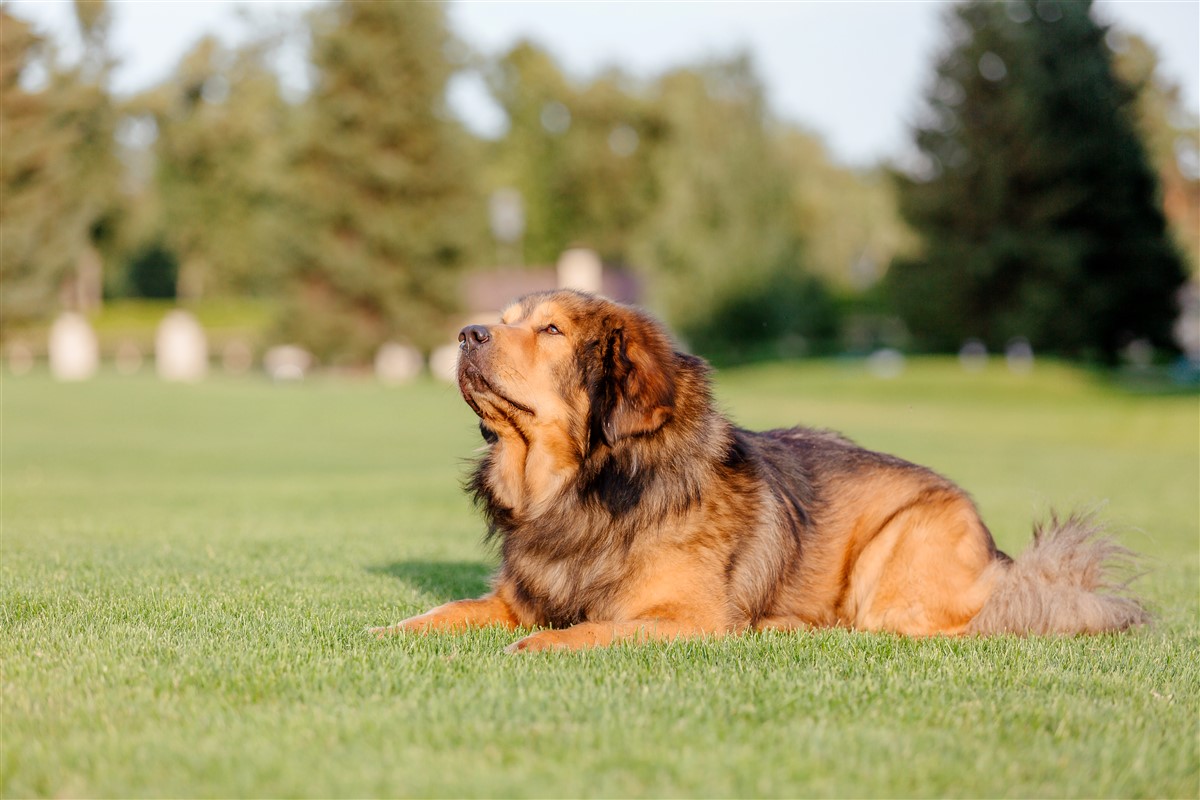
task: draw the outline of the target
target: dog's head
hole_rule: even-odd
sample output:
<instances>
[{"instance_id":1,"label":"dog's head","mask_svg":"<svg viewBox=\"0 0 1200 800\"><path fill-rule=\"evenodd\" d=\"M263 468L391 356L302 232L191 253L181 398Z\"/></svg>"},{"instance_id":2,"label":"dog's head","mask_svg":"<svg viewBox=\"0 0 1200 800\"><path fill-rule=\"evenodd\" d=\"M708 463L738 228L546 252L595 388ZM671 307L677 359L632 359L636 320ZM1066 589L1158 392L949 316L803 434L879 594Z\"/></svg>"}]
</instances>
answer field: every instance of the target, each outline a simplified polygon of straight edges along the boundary
<instances>
[{"instance_id":1,"label":"dog's head","mask_svg":"<svg viewBox=\"0 0 1200 800\"><path fill-rule=\"evenodd\" d=\"M504 309L499 325L470 325L459 334L458 383L464 399L481 418L485 437L513 435L528 440L550 431L574 439L582 455L601 445L613 447L630 438L653 434L670 421L675 409L675 354L670 338L657 322L638 310L577 291L556 291L530 294Z\"/></svg>"}]
</instances>

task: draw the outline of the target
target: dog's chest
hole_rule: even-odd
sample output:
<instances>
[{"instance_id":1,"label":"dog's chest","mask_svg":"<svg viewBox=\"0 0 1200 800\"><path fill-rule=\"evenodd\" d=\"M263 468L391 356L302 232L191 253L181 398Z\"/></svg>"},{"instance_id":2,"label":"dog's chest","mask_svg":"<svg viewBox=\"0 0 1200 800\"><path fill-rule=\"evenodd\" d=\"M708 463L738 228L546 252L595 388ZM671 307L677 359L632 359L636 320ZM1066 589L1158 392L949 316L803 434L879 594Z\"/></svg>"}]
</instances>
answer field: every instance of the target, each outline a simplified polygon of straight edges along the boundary
<instances>
[{"instance_id":1,"label":"dog's chest","mask_svg":"<svg viewBox=\"0 0 1200 800\"><path fill-rule=\"evenodd\" d=\"M525 555L506 559L505 572L515 585L517 597L527 609L535 624L564 627L590 620L607 618L611 613L613 594L612 588L617 582L612 579L611 564L606 564L606 559L552 558Z\"/></svg>"}]
</instances>

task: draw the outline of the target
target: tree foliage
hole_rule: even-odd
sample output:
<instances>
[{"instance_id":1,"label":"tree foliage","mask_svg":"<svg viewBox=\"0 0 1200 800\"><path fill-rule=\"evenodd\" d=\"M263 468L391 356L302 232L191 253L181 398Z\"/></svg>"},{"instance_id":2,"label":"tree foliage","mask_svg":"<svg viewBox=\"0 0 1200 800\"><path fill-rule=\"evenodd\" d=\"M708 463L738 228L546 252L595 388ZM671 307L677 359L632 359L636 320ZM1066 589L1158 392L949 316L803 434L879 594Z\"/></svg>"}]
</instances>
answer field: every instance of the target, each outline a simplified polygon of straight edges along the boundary
<instances>
[{"instance_id":1,"label":"tree foliage","mask_svg":"<svg viewBox=\"0 0 1200 800\"><path fill-rule=\"evenodd\" d=\"M973 1L948 11L949 41L915 138L926 167L895 179L838 165L818 138L773 116L750 58L733 57L684 66L638 81L615 69L584 79L564 73L546 50L526 41L495 58L470 57L449 35L442 3L331 2L304 19L315 81L306 97L284 99L272 62L281 28L234 48L201 40L160 86L126 102L108 96L110 6L81 0L75 6L84 52L70 68L5 9L0 56L2 326L25 323L93 298L102 257L121 265L104 281L111 292L189 298L254 294L272 298L284 311L274 337L304 345L327 364L363 363L389 338L430 348L454 330L462 266L550 265L569 246L585 245L641 274L645 300L706 355L729 359L819 351L852 339L860 347L886 327L875 281L890 262L887 288L922 347L955 348L963 338L981 337L994 348L1023 335L1040 350L1109 359L1133 337L1167 345L1181 260L1164 232L1163 201L1179 241L1195 251L1200 190L1195 119L1181 117L1178 90L1160 80L1153 52L1136 38L1120 40L1093 23L1087 3ZM449 80L466 63L479 67L509 126L496 142L470 137L445 106ZM526 218L522 240L488 247L487 194L501 188L519 191Z\"/></svg>"},{"instance_id":2,"label":"tree foliage","mask_svg":"<svg viewBox=\"0 0 1200 800\"><path fill-rule=\"evenodd\" d=\"M1091 18L1090 3L1017 0L1003 4L975 1L954 8L948 16L952 48L940 61L928 102L928 117L916 132L916 144L927 161L924 174L900 178L902 213L925 240L923 255L895 262L888 278L899 309L920 341L928 347L954 348L966 337L978 337L994 347L1022 335L1041 351L1111 360L1130 339L1145 337L1156 345L1169 346L1176 291L1184 276L1180 260L1165 232L1156 179L1131 118L1132 91L1115 77L1104 29Z\"/></svg>"},{"instance_id":3,"label":"tree foliage","mask_svg":"<svg viewBox=\"0 0 1200 800\"><path fill-rule=\"evenodd\" d=\"M1150 44L1136 35L1119 33L1110 36L1116 49L1115 67L1119 77L1137 93L1134 108L1137 125L1162 185L1164 213L1181 253L1194 277L1200 269L1200 124L1195 113L1187 109L1179 86L1162 74L1158 55Z\"/></svg>"},{"instance_id":4,"label":"tree foliage","mask_svg":"<svg viewBox=\"0 0 1200 800\"><path fill-rule=\"evenodd\" d=\"M282 333L331 362L361 361L388 338L407 339L426 346L442 340L447 318L457 303L457 271L467 258L483 208L475 191L472 152L460 127L450 120L444 104L445 88L454 66L445 58L450 40L441 5L427 3L343 2L319 10L313 20L313 53L317 81L301 122L305 134L290 166L296 229L290 253L294 290Z\"/></svg>"},{"instance_id":5,"label":"tree foliage","mask_svg":"<svg viewBox=\"0 0 1200 800\"><path fill-rule=\"evenodd\" d=\"M772 117L751 59L743 56L670 71L654 84L652 97L663 116L664 144L654 166L659 196L638 244L638 261L649 269L652 297L697 349L720 360L786 356L831 349L838 344L841 309L833 294L863 290L878 278L881 267L904 244L906 233L896 214L890 187L879 179L835 165L819 139Z\"/></svg>"},{"instance_id":6,"label":"tree foliage","mask_svg":"<svg viewBox=\"0 0 1200 800\"><path fill-rule=\"evenodd\" d=\"M7 328L41 318L62 306L85 309L98 300L101 277L98 249L109 233L116 207L119 170L112 143L117 113L105 87L109 61L106 48L108 9L103 3L76 3L84 44L84 56L79 65L69 69L61 66L52 47L34 34L29 26L0 8L0 122L5 144L0 150L0 183L4 188L0 219L0 280L4 285L0 324ZM29 70L37 72L41 78L29 79Z\"/></svg>"},{"instance_id":7,"label":"tree foliage","mask_svg":"<svg viewBox=\"0 0 1200 800\"><path fill-rule=\"evenodd\" d=\"M277 79L266 63L270 42L262 40L232 51L210 38L204 38L184 57L171 80L134 102L131 113L153 117L157 134L154 145L157 220L150 235L154 240L147 252L153 252L159 242L169 248L180 263L176 295L193 300L204 295L260 294L275 288L284 274L282 245L288 223L283 205L288 127L293 113L280 96Z\"/></svg>"},{"instance_id":8,"label":"tree foliage","mask_svg":"<svg viewBox=\"0 0 1200 800\"><path fill-rule=\"evenodd\" d=\"M888 183L835 165L818 139L772 118L751 60L743 56L675 69L652 81L637 82L613 70L585 82L566 76L549 53L525 41L500 57L488 72L488 84L508 117L510 127L491 150L489 186L517 188L525 202L524 256L529 264L551 264L564 248L580 243L597 249L606 261L632 263L645 280L650 302L684 332L690 344L713 356L732 358L803 350L805 342L832 341L836 310L827 284L857 290L873 281L905 238ZM868 276L852 274L866 262L872 262Z\"/></svg>"},{"instance_id":9,"label":"tree foliage","mask_svg":"<svg viewBox=\"0 0 1200 800\"><path fill-rule=\"evenodd\" d=\"M792 220L805 245L805 262L813 273L843 291L858 292L869 289L881 278L894 255L911 251L915 245L914 235L898 216L894 184L883 169L853 170L837 164L820 138L795 128L783 130L778 136L783 170L790 182Z\"/></svg>"},{"instance_id":10,"label":"tree foliage","mask_svg":"<svg viewBox=\"0 0 1200 800\"><path fill-rule=\"evenodd\" d=\"M642 228L655 201L656 190L652 166L662 138L662 120L653 105L632 88L629 78L612 71L590 82L578 83L568 80L550 55L530 42L520 42L487 69L487 85L509 119L508 131L495 145L491 181L495 186L517 188L523 200L526 226L523 239L523 261L535 264L553 263L567 247L582 245L596 250L608 261L628 261L630 246Z\"/></svg>"},{"instance_id":11,"label":"tree foliage","mask_svg":"<svg viewBox=\"0 0 1200 800\"><path fill-rule=\"evenodd\" d=\"M653 102L663 116L669 143L654 164L660 196L639 245L639 259L653 266L651 289L658 304L686 333L693 336L707 326L724 298L750 293L779 273L798 269L802 243L790 217L790 188L769 128L770 121L762 86L747 57L669 72L654 86Z\"/></svg>"}]
</instances>

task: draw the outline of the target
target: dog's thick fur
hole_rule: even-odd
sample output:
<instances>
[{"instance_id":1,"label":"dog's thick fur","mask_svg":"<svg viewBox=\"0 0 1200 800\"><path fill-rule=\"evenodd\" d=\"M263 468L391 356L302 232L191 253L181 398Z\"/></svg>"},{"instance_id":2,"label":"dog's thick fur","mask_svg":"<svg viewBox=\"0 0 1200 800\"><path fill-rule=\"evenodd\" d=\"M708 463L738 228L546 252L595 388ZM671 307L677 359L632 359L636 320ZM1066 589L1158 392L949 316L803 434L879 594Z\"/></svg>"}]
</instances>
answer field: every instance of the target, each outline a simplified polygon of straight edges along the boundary
<instances>
[{"instance_id":1,"label":"dog's thick fur","mask_svg":"<svg viewBox=\"0 0 1200 800\"><path fill-rule=\"evenodd\" d=\"M502 562L491 592L481 599L458 601L374 632L382 634L488 625L545 629L517 641L511 650L588 647L623 640L724 634L749 630L840 626L913 635L988 633L1089 633L1124 629L1149 620L1141 605L1109 584L1105 566L1129 552L1098 534L1087 516L1052 521L1016 562L999 552L968 495L948 479L898 458L866 450L835 433L798 427L757 433L737 428L713 407L708 366L700 358L676 352L663 327L638 310L583 293L562 291L529 295L505 310L499 325L464 328L458 370L461 394L478 416L488 448L469 485L501 546Z\"/></svg>"}]
</instances>

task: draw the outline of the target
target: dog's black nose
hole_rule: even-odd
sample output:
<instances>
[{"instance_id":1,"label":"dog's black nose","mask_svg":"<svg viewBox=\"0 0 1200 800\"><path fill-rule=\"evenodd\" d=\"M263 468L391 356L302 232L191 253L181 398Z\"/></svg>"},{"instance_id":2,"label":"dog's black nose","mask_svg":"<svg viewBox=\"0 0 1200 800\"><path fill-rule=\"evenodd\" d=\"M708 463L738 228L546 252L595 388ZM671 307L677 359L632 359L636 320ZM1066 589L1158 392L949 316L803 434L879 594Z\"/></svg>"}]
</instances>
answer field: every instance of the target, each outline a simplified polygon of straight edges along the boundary
<instances>
[{"instance_id":1,"label":"dog's black nose","mask_svg":"<svg viewBox=\"0 0 1200 800\"><path fill-rule=\"evenodd\" d=\"M463 350L468 351L475 349L489 341L491 337L487 327L480 325L471 325L462 329L459 334L458 339L460 346Z\"/></svg>"}]
</instances>

